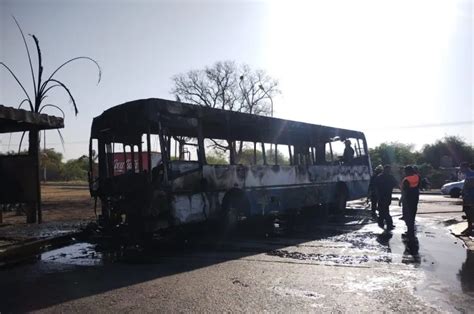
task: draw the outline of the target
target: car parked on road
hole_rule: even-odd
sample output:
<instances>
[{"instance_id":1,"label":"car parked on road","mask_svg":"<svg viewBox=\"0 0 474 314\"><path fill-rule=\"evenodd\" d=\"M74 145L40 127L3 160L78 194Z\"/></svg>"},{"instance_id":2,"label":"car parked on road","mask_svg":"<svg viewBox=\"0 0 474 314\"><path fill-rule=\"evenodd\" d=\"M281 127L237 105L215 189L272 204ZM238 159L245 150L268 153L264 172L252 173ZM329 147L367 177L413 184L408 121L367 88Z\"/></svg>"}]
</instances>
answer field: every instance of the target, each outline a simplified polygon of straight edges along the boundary
<instances>
[{"instance_id":1,"label":"car parked on road","mask_svg":"<svg viewBox=\"0 0 474 314\"><path fill-rule=\"evenodd\" d=\"M441 188L441 190L442 194L447 195L449 195L454 198L457 198L461 196L463 187L464 185L464 180L460 181L454 182L452 182L444 184Z\"/></svg>"}]
</instances>

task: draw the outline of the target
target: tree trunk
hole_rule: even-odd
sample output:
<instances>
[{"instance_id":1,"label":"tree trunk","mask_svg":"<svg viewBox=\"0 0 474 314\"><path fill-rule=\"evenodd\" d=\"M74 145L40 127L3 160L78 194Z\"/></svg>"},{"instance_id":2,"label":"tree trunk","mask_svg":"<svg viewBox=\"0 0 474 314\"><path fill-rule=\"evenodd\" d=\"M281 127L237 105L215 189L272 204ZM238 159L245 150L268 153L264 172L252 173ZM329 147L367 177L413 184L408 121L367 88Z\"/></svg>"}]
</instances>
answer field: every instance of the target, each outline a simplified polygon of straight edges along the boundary
<instances>
[{"instance_id":1,"label":"tree trunk","mask_svg":"<svg viewBox=\"0 0 474 314\"><path fill-rule=\"evenodd\" d=\"M27 223L35 223L37 220L40 224L42 220L41 205L40 178L39 159L39 130L29 130L29 148L28 153L32 158L34 165L34 172L32 175L35 183L36 189L36 202L29 205L27 211Z\"/></svg>"}]
</instances>

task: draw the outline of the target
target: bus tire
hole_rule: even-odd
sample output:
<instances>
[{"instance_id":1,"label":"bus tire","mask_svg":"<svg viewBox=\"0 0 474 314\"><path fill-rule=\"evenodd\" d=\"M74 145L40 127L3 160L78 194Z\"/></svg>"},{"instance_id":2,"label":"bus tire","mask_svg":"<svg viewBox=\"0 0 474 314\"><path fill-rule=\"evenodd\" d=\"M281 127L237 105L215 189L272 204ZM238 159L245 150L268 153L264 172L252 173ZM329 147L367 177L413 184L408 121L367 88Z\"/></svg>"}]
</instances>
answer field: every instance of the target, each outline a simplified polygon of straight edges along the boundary
<instances>
[{"instance_id":1,"label":"bus tire","mask_svg":"<svg viewBox=\"0 0 474 314\"><path fill-rule=\"evenodd\" d=\"M342 216L346 210L348 197L348 192L347 188L345 184L340 184L339 186L338 184L336 191L335 200L333 204L332 205L334 212L334 214L338 216Z\"/></svg>"},{"instance_id":2,"label":"bus tire","mask_svg":"<svg viewBox=\"0 0 474 314\"><path fill-rule=\"evenodd\" d=\"M222 231L227 232L234 231L238 225L243 219L248 217L249 204L243 192L242 191L238 191L229 194L224 197L222 208L222 213L220 221L220 226Z\"/></svg>"}]
</instances>

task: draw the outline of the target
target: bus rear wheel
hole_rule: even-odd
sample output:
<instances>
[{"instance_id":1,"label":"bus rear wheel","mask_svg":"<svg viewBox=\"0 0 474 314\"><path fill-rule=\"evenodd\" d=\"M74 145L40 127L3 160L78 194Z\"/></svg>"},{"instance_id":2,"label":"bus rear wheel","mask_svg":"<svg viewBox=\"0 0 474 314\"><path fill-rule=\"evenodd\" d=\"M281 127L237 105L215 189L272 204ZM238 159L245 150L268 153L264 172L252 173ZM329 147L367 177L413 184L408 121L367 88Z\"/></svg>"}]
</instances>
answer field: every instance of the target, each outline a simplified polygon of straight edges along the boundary
<instances>
[{"instance_id":1,"label":"bus rear wheel","mask_svg":"<svg viewBox=\"0 0 474 314\"><path fill-rule=\"evenodd\" d=\"M231 196L223 202L223 209L220 223L221 230L227 233L233 231L238 227L239 223L247 218L247 207L248 209L247 203L244 197L238 196Z\"/></svg>"},{"instance_id":2,"label":"bus rear wheel","mask_svg":"<svg viewBox=\"0 0 474 314\"><path fill-rule=\"evenodd\" d=\"M342 185L338 187L336 194L334 203L332 205L333 210L335 215L338 216L343 216L346 209L348 197L348 192L346 187Z\"/></svg>"}]
</instances>

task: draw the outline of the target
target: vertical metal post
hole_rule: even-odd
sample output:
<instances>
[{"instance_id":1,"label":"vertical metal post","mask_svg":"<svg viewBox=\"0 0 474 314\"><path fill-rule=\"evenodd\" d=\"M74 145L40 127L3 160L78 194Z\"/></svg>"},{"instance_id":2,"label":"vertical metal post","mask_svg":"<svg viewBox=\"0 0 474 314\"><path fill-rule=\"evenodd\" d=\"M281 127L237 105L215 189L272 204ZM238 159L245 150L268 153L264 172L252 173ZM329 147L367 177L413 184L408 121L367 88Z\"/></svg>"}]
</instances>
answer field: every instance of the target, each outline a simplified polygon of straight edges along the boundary
<instances>
[{"instance_id":1,"label":"vertical metal post","mask_svg":"<svg viewBox=\"0 0 474 314\"><path fill-rule=\"evenodd\" d=\"M44 163L43 166L43 181L46 182L47 180L47 176L46 163ZM44 136L43 154L45 154L45 160L46 158L46 130L43 130Z\"/></svg>"},{"instance_id":2,"label":"vertical metal post","mask_svg":"<svg viewBox=\"0 0 474 314\"><path fill-rule=\"evenodd\" d=\"M267 165L266 155L265 150L265 145L262 141L261 145L262 147L262 152L263 164L266 165Z\"/></svg>"},{"instance_id":3,"label":"vertical metal post","mask_svg":"<svg viewBox=\"0 0 474 314\"><path fill-rule=\"evenodd\" d=\"M138 146L138 156L139 168L139 172L142 172L143 171L143 167L142 150L142 144L140 141L140 144Z\"/></svg>"},{"instance_id":4,"label":"vertical metal post","mask_svg":"<svg viewBox=\"0 0 474 314\"><path fill-rule=\"evenodd\" d=\"M123 150L124 166L123 173L126 173L127 171L127 159L126 146L125 144L121 145L123 146Z\"/></svg>"},{"instance_id":5,"label":"vertical metal post","mask_svg":"<svg viewBox=\"0 0 474 314\"><path fill-rule=\"evenodd\" d=\"M163 182L168 185L168 165L169 167L168 160L169 162L168 156L167 149L164 136L163 135L163 130L161 126L161 122L158 122L159 130L159 138L161 153L163 165L164 166L163 173Z\"/></svg>"},{"instance_id":6,"label":"vertical metal post","mask_svg":"<svg viewBox=\"0 0 474 314\"><path fill-rule=\"evenodd\" d=\"M257 165L257 150L256 146L257 148L257 144L258 143L254 142L254 149L253 153L254 157L254 165Z\"/></svg>"},{"instance_id":7,"label":"vertical metal post","mask_svg":"<svg viewBox=\"0 0 474 314\"><path fill-rule=\"evenodd\" d=\"M105 145L107 165L107 177L111 177L114 175L113 156L113 151L111 143L110 143L105 144Z\"/></svg>"},{"instance_id":8,"label":"vertical metal post","mask_svg":"<svg viewBox=\"0 0 474 314\"><path fill-rule=\"evenodd\" d=\"M197 128L198 134L198 159L201 165L206 165L207 163L205 151L204 139L202 129L202 124L200 118L198 121L198 130Z\"/></svg>"},{"instance_id":9,"label":"vertical metal post","mask_svg":"<svg viewBox=\"0 0 474 314\"><path fill-rule=\"evenodd\" d=\"M135 145L131 144L133 145L129 145L131 146L131 160L132 172L134 173L136 172L135 165L135 150L134 152Z\"/></svg>"},{"instance_id":10,"label":"vertical metal post","mask_svg":"<svg viewBox=\"0 0 474 314\"><path fill-rule=\"evenodd\" d=\"M289 157L290 165L291 165L295 164L293 162L293 156L292 152L291 145L288 145L289 153Z\"/></svg>"},{"instance_id":11,"label":"vertical metal post","mask_svg":"<svg viewBox=\"0 0 474 314\"><path fill-rule=\"evenodd\" d=\"M235 142L233 141L229 141L230 151L230 163L231 165L235 164Z\"/></svg>"},{"instance_id":12,"label":"vertical metal post","mask_svg":"<svg viewBox=\"0 0 474 314\"><path fill-rule=\"evenodd\" d=\"M34 172L33 175L33 181L34 179L36 190L35 188L36 199L29 209L27 215L27 223L34 223L38 221L38 223L42 223L41 202L41 195L40 178L39 171L40 173L39 164L39 130L35 129L29 130L29 148L28 152L32 159Z\"/></svg>"},{"instance_id":13,"label":"vertical metal post","mask_svg":"<svg viewBox=\"0 0 474 314\"><path fill-rule=\"evenodd\" d=\"M334 161L334 159L332 147L332 143L330 141L329 144L331 157L331 161Z\"/></svg>"},{"instance_id":14,"label":"vertical metal post","mask_svg":"<svg viewBox=\"0 0 474 314\"><path fill-rule=\"evenodd\" d=\"M148 171L150 179L151 179L152 175L152 171L151 154L151 139L150 130L149 128L147 135L147 144L148 156Z\"/></svg>"},{"instance_id":15,"label":"vertical metal post","mask_svg":"<svg viewBox=\"0 0 474 314\"><path fill-rule=\"evenodd\" d=\"M275 157L274 155L275 160L274 164L277 165L278 165L278 144L275 144Z\"/></svg>"}]
</instances>

